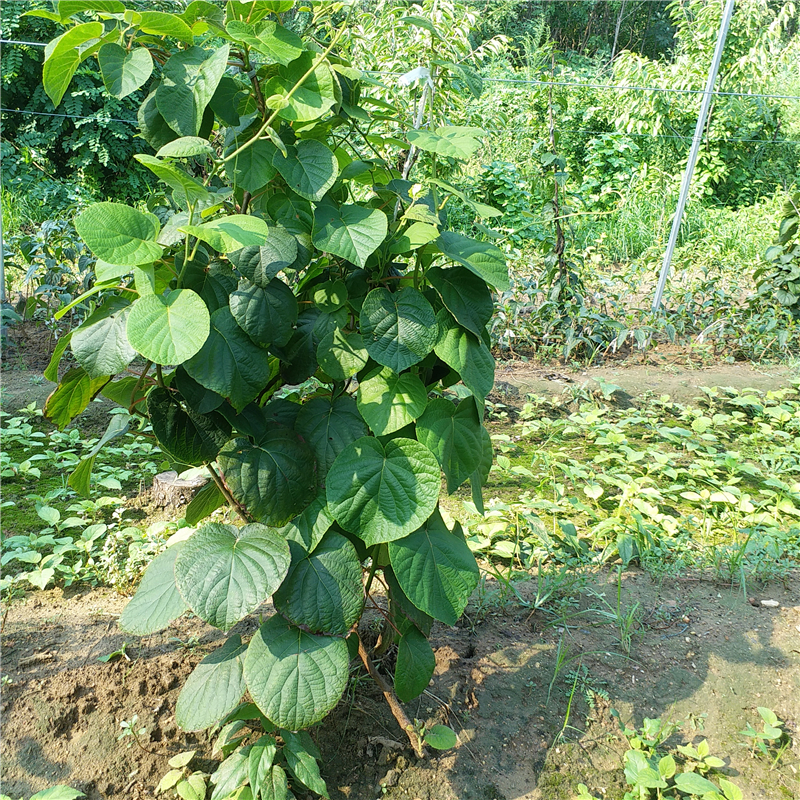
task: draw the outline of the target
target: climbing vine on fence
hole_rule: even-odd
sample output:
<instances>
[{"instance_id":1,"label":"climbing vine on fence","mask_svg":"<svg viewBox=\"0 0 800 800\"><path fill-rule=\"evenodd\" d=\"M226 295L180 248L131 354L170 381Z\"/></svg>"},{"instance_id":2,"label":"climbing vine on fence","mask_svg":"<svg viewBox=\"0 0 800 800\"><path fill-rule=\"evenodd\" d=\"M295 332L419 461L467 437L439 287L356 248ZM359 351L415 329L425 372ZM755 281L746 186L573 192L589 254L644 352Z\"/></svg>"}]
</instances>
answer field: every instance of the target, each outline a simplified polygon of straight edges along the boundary
<instances>
[{"instance_id":1,"label":"climbing vine on fence","mask_svg":"<svg viewBox=\"0 0 800 800\"><path fill-rule=\"evenodd\" d=\"M436 66L407 78L416 108L413 120L369 94L371 80L336 54L348 30L347 7L314 3L311 23L303 38L284 24L293 0L231 0L225 8L195 0L181 14L128 10L119 0L60 0L51 11L34 11L68 27L47 49L42 82L53 102L59 104L79 63L96 57L106 88L115 98L144 90L138 118L142 136L157 152L136 157L165 184L174 208L167 219L110 201L89 206L75 219L78 232L97 258L95 288L105 298L68 341L78 366L65 372L45 411L62 428L100 392L149 419L159 444L177 465L207 466L214 479L186 509L194 525L227 502L241 516L242 526L208 522L154 559L120 621L123 629L142 636L161 629L187 610L226 632L271 597L276 611L246 644L235 634L199 664L180 693L175 717L187 731L222 723L224 764L213 777L215 799L248 789L253 797L287 797L288 776L325 795L307 729L335 707L346 688L351 659L359 657L382 689L418 753L427 737L407 721L400 705L422 693L435 664L428 638L433 620L455 624L478 580L478 568L457 524L450 530L438 510L442 478L449 493L469 481L477 504L491 463L491 446L481 420L494 369L486 330L492 311L492 291L509 288L505 260L497 247L445 230L445 207L451 187L436 180L436 159L468 158L480 145L481 129L448 126L423 111L436 88ZM388 599L378 652L398 646L393 681L380 672L357 628L380 582ZM408 177L419 150L432 154L432 175L426 184ZM79 491L90 486L92 460L85 461L69 479ZM300 398L279 391L314 377L316 389ZM48 374L54 376L67 339L62 339ZM116 416L105 440L125 430ZM260 722L258 740L244 735ZM462 391L444 392L460 380Z\"/></svg>"}]
</instances>

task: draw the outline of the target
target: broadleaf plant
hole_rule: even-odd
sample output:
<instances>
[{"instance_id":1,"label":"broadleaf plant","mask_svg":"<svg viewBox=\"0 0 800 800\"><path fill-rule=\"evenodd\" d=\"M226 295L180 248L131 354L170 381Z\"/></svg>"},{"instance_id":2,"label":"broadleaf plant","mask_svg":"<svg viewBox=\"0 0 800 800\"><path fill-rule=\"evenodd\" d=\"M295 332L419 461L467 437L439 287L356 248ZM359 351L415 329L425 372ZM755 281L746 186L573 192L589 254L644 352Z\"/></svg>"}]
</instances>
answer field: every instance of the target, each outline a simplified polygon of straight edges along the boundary
<instances>
[{"instance_id":1,"label":"broadleaf plant","mask_svg":"<svg viewBox=\"0 0 800 800\"><path fill-rule=\"evenodd\" d=\"M72 14L59 18L69 29L46 50L44 90L57 103L83 59L96 57L108 91L119 98L141 88L144 98L138 117L143 139L157 154L139 158L163 183L169 213L156 216L118 203L95 203L76 218L77 231L103 264L103 304L75 331L70 342L80 367L66 372L45 411L61 428L84 409L99 389L125 382L130 411L149 420L162 449L176 465L206 466L214 481L187 509L187 520L200 528L155 559L121 618L122 628L139 636L164 628L186 610L227 632L272 596L276 611L247 643L236 632L199 664L178 699L176 721L188 730L221 725L220 747L226 759L213 777L213 797L225 797L249 783L252 797L286 797L290 782L327 795L315 759L320 755L303 729L318 722L339 703L355 651L388 698L395 694L359 635L359 619L370 606L377 581L384 585L388 601L380 648L399 646L394 685L405 703L422 693L436 663L427 641L433 619L453 625L461 615L478 580L478 568L458 526L450 530L438 510L443 479L448 493L469 481L478 504L487 475L484 401L494 379L494 363L486 343L492 292L509 286L505 261L499 248L443 229L449 185L436 179L436 156L468 157L480 146L481 130L449 128L432 113L410 120L388 103L362 104L374 83L345 61L346 4L310 3L313 34L305 41L284 25L293 0L229 1L225 9L196 0L182 14L73 3ZM412 166L399 144L434 155L431 177L410 181ZM397 702L389 704L419 755L424 742ZM226 502L243 526L202 521ZM117 380L113 373L126 369L139 372L131 392L130 377ZM462 379L459 404L446 389ZM312 377L311 391L294 388ZM91 464L80 475L89 486Z\"/></svg>"}]
</instances>

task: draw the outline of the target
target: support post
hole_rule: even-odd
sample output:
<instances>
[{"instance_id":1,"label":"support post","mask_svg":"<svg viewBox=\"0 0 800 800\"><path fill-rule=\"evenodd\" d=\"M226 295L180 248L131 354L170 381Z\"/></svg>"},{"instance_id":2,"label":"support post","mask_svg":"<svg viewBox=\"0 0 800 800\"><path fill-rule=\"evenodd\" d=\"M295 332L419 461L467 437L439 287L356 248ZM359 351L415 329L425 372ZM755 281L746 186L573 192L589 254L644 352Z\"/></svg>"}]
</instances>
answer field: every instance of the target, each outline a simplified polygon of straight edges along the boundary
<instances>
[{"instance_id":1,"label":"support post","mask_svg":"<svg viewBox=\"0 0 800 800\"><path fill-rule=\"evenodd\" d=\"M702 140L723 50L734 8L734 0L727 0L722 19L712 63L709 71L708 78L689 156L684 174L678 203L673 220L670 236L652 306L653 313L657 312L660 307L680 229L693 174Z\"/></svg>"}]
</instances>

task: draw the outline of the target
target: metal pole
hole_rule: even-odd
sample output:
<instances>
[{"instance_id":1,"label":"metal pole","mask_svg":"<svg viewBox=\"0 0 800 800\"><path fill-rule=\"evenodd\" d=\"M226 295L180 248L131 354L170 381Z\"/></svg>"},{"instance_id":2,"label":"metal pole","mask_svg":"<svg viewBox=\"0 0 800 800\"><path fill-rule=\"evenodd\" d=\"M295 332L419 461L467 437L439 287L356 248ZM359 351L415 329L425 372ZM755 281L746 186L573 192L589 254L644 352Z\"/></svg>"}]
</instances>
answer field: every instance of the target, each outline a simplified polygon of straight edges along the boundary
<instances>
[{"instance_id":1,"label":"metal pole","mask_svg":"<svg viewBox=\"0 0 800 800\"><path fill-rule=\"evenodd\" d=\"M6 296L5 273L4 269L3 234L2 213L0 213L0 304L5 304L7 299Z\"/></svg>"},{"instance_id":2,"label":"metal pole","mask_svg":"<svg viewBox=\"0 0 800 800\"><path fill-rule=\"evenodd\" d=\"M678 203L673 220L670 236L661 271L657 288L652 307L653 314L659 310L678 237L700 146L704 135L704 131L723 50L734 8L734 0L727 0L722 19L715 50L689 156L684 174Z\"/></svg>"}]
</instances>

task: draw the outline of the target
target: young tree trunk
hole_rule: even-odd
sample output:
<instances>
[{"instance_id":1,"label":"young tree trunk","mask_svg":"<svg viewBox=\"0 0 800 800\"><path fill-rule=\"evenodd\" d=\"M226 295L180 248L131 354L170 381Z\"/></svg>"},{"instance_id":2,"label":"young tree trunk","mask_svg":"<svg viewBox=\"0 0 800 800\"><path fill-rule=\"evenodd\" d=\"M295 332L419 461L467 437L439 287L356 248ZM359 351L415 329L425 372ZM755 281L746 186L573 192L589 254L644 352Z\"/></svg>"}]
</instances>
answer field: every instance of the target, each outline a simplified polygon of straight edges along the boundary
<instances>
[{"instance_id":1,"label":"young tree trunk","mask_svg":"<svg viewBox=\"0 0 800 800\"><path fill-rule=\"evenodd\" d=\"M626 4L626 0L622 0L620 9L617 17L613 42L610 61L613 62L616 54L620 30L624 14Z\"/></svg>"}]
</instances>

